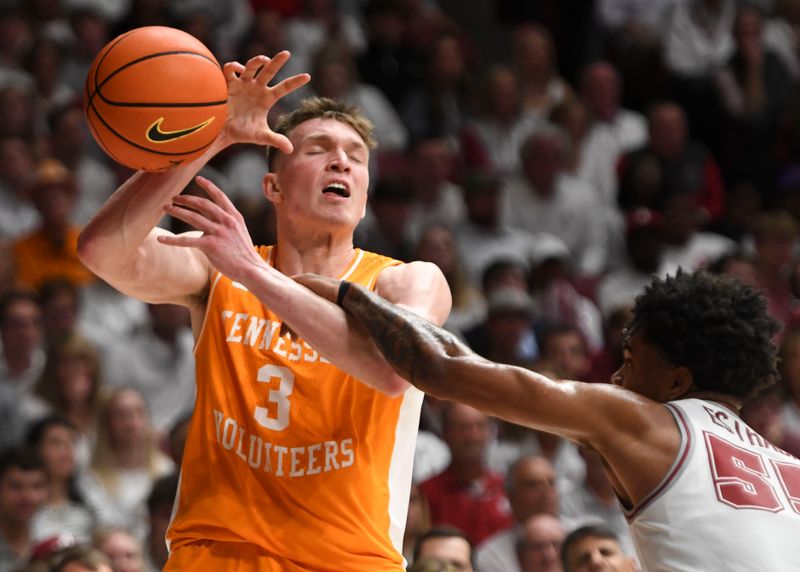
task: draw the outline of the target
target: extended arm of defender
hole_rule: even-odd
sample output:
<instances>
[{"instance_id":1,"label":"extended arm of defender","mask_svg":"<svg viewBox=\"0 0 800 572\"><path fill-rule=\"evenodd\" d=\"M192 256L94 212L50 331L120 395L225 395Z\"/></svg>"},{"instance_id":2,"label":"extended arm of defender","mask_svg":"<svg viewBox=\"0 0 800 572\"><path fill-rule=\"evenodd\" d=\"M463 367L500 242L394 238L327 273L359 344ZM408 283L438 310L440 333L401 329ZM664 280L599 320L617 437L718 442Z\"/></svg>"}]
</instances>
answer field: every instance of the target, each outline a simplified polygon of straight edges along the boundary
<instances>
[{"instance_id":1,"label":"extended arm of defender","mask_svg":"<svg viewBox=\"0 0 800 572\"><path fill-rule=\"evenodd\" d=\"M349 314L364 326L386 359L399 374L420 389L439 398L466 403L488 414L519 424L561 435L598 449L626 489L619 493L636 502L651 491L672 464L679 440L677 427L665 407L627 390L607 384L591 384L569 381L556 381L522 368L493 363L478 356L448 332L388 302L357 285L349 285L339 301ZM315 291L330 298L330 284L313 285Z\"/></svg>"}]
</instances>

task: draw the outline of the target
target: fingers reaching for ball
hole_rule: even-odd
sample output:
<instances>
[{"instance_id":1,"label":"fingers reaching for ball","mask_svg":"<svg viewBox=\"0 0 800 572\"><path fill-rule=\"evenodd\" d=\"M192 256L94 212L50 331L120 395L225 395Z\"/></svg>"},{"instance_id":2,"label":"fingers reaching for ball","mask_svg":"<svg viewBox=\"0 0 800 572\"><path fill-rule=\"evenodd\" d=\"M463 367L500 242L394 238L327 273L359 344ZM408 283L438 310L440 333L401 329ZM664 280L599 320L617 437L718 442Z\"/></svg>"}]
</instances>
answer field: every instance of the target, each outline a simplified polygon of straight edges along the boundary
<instances>
[{"instance_id":1,"label":"fingers reaching for ball","mask_svg":"<svg viewBox=\"0 0 800 572\"><path fill-rule=\"evenodd\" d=\"M308 83L310 76L304 73L289 77L272 86L269 84L281 70L291 56L288 51L282 51L271 58L262 55L252 58L245 64L234 62L226 64L222 70L228 85L228 116L226 121L225 134L235 142L243 142L274 146L285 153L291 153L293 148L288 138L272 131L267 122L267 116L272 107L283 97Z\"/></svg>"}]
</instances>

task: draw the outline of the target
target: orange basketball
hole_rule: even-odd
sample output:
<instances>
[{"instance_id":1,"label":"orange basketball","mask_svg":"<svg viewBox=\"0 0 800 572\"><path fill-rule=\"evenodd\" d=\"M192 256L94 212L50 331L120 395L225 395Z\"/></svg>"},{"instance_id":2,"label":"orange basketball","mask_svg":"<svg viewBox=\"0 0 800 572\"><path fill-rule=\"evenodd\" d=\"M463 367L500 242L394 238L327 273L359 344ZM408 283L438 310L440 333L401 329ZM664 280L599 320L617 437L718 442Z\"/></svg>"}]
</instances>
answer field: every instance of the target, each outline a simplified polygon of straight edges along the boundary
<instances>
[{"instance_id":1,"label":"orange basketball","mask_svg":"<svg viewBox=\"0 0 800 572\"><path fill-rule=\"evenodd\" d=\"M131 168L158 171L197 157L210 145L224 124L227 104L227 86L219 64L210 51L198 40L185 32L168 27L152 26L135 29L117 37L102 49L95 59L87 76L84 93L84 110L94 138L113 159Z\"/></svg>"}]
</instances>

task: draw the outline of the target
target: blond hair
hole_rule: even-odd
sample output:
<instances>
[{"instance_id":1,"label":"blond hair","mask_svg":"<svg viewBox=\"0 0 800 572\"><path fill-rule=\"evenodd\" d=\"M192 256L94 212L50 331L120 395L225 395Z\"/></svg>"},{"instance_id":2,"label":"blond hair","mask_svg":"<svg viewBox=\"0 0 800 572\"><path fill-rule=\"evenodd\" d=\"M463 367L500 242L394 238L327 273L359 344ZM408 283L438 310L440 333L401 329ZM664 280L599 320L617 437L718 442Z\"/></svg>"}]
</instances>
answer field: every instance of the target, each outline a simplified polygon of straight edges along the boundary
<instances>
[{"instance_id":1,"label":"blond hair","mask_svg":"<svg viewBox=\"0 0 800 572\"><path fill-rule=\"evenodd\" d=\"M122 394L132 392L139 396L147 406L147 401L143 394L132 386L123 386L114 390L103 402L100 411L97 436L92 455L90 466L91 470L105 488L113 494L118 492L119 478L119 469L117 462L115 447L111 440L110 421L113 406ZM151 430L147 435L147 470L150 477L154 480L160 476L159 467L159 451L157 445L155 432Z\"/></svg>"},{"instance_id":2,"label":"blond hair","mask_svg":"<svg viewBox=\"0 0 800 572\"><path fill-rule=\"evenodd\" d=\"M354 106L349 105L341 101L322 97L312 97L303 100L296 109L280 117L273 129L274 132L287 136L299 125L307 121L318 118L325 119L333 119L341 122L351 127L361 138L369 150L373 149L377 144L374 134L373 124ZM267 150L268 169L272 172L275 159L280 152L277 148L270 146Z\"/></svg>"},{"instance_id":3,"label":"blond hair","mask_svg":"<svg viewBox=\"0 0 800 572\"><path fill-rule=\"evenodd\" d=\"M45 366L35 386L34 393L45 401L56 410L61 410L64 404L63 398L57 377L58 368L64 358L76 358L84 360L90 369L90 376L92 380L92 387L89 397L89 407L91 411L96 411L100 403L102 391L102 381L100 359L97 349L86 339L76 334L71 334L52 341L48 348Z\"/></svg>"}]
</instances>

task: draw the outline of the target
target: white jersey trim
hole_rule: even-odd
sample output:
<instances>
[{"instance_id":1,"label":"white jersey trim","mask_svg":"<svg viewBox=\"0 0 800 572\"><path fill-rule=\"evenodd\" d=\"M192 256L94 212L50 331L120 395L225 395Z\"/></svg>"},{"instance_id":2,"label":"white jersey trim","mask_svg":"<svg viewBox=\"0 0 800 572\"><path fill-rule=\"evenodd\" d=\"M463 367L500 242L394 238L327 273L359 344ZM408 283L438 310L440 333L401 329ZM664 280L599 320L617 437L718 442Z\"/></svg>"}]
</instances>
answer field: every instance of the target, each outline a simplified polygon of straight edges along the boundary
<instances>
[{"instance_id":1,"label":"white jersey trim","mask_svg":"<svg viewBox=\"0 0 800 572\"><path fill-rule=\"evenodd\" d=\"M413 463L422 401L425 394L411 385L402 396L403 402L400 408L396 426L394 444L390 464L388 477L389 499L388 513L389 517L389 537L394 547L401 556L403 552L403 539L407 516L413 469ZM407 564L404 559L403 566Z\"/></svg>"},{"instance_id":2,"label":"white jersey trim","mask_svg":"<svg viewBox=\"0 0 800 572\"><path fill-rule=\"evenodd\" d=\"M629 524L644 510L659 498L664 495L683 470L690 453L694 445L690 428L682 410L674 405L668 403L664 404L673 416L680 433L681 440L678 452L673 463L659 484L643 499L636 506L629 510L623 506L623 512Z\"/></svg>"},{"instance_id":3,"label":"white jersey trim","mask_svg":"<svg viewBox=\"0 0 800 572\"><path fill-rule=\"evenodd\" d=\"M208 296L206 302L206 306L200 331L197 338L194 343L193 351L192 352L195 357L200 342L206 329L206 324L207 324L211 306L212 298L219 282L222 276L221 272L217 271L217 274L210 287Z\"/></svg>"}]
</instances>

